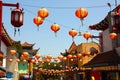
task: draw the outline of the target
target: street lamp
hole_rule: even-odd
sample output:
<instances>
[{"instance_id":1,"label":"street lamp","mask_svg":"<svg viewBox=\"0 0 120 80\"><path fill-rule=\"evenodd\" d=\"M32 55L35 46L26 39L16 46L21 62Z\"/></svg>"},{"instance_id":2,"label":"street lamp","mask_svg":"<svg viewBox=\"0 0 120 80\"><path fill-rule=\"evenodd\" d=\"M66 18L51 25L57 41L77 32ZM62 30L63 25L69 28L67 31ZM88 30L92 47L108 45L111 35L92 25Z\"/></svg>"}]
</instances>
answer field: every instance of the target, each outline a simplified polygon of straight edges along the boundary
<instances>
[{"instance_id":1,"label":"street lamp","mask_svg":"<svg viewBox=\"0 0 120 80\"><path fill-rule=\"evenodd\" d=\"M2 0L0 0L0 52L1 50L1 46L2 32L2 6L7 6L16 7L16 10L12 11L11 16L12 18L11 23L14 27L18 27L22 26L23 22L23 14L22 10L19 9L19 3L15 4L3 3Z\"/></svg>"}]
</instances>

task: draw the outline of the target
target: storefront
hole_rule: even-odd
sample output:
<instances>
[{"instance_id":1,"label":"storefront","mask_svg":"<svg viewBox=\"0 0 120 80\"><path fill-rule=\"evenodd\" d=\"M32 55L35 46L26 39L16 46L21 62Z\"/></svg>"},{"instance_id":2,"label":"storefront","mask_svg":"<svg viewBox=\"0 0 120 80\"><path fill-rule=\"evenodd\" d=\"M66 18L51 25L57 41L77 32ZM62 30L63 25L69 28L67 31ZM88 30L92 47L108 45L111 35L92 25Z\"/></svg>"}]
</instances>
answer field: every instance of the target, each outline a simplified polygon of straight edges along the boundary
<instances>
[{"instance_id":1,"label":"storefront","mask_svg":"<svg viewBox=\"0 0 120 80\"><path fill-rule=\"evenodd\" d=\"M89 74L92 79L93 80L119 80L120 78L120 57L118 52L115 50L116 49L110 51L102 53L99 54L86 64L85 63L84 67L88 68L88 67L93 69L89 72L91 73Z\"/></svg>"}]
</instances>

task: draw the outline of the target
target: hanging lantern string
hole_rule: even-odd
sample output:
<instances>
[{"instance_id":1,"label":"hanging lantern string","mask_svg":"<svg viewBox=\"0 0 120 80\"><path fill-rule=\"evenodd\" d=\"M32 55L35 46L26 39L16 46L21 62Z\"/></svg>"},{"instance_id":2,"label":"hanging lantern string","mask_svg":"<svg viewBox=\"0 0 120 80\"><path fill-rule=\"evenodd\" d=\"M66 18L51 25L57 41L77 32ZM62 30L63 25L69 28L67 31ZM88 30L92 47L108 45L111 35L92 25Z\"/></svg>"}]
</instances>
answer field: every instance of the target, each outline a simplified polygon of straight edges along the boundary
<instances>
[{"instance_id":1,"label":"hanging lantern string","mask_svg":"<svg viewBox=\"0 0 120 80\"><path fill-rule=\"evenodd\" d=\"M75 9L78 8L78 7L50 7L49 5L48 7L45 8L50 8L50 9ZM101 8L101 7L107 7L107 5L99 5L99 6L87 6L83 8ZM34 8L39 8L44 6L35 6L35 5L22 4L23 6L27 6L27 7L34 7ZM116 4L113 4L111 6L117 5ZM80 6L79 7L80 7Z\"/></svg>"}]
</instances>

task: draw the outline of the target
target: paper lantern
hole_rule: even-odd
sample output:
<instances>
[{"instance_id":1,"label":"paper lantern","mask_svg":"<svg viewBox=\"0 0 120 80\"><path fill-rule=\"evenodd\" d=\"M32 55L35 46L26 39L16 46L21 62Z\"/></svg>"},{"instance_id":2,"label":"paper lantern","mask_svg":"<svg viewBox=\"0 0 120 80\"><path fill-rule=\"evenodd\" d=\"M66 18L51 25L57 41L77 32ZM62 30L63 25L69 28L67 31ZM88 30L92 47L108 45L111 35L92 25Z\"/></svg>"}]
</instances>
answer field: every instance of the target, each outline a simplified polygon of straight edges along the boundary
<instances>
[{"instance_id":1,"label":"paper lantern","mask_svg":"<svg viewBox=\"0 0 120 80\"><path fill-rule=\"evenodd\" d=\"M36 16L33 20L33 21L37 26L39 31L39 24L40 26L43 22L43 19L42 18L37 16L37 18Z\"/></svg>"},{"instance_id":2,"label":"paper lantern","mask_svg":"<svg viewBox=\"0 0 120 80\"><path fill-rule=\"evenodd\" d=\"M118 14L120 17L120 7L118 10Z\"/></svg>"},{"instance_id":3,"label":"paper lantern","mask_svg":"<svg viewBox=\"0 0 120 80\"><path fill-rule=\"evenodd\" d=\"M23 16L23 10L19 9L15 9L11 11L11 24L15 27L14 30L15 28L14 32L14 36L16 33L16 28L18 28L18 32L20 33L20 29L19 29L23 24L23 18L24 14Z\"/></svg>"},{"instance_id":4,"label":"paper lantern","mask_svg":"<svg viewBox=\"0 0 120 80\"><path fill-rule=\"evenodd\" d=\"M16 62L20 62L20 59L16 59Z\"/></svg>"},{"instance_id":5,"label":"paper lantern","mask_svg":"<svg viewBox=\"0 0 120 80\"><path fill-rule=\"evenodd\" d=\"M55 33L55 37L57 33L60 29L60 26L57 24L55 23L51 25L51 30Z\"/></svg>"},{"instance_id":6,"label":"paper lantern","mask_svg":"<svg viewBox=\"0 0 120 80\"><path fill-rule=\"evenodd\" d=\"M110 33L109 37L113 40L117 38L117 34L115 33Z\"/></svg>"},{"instance_id":7,"label":"paper lantern","mask_svg":"<svg viewBox=\"0 0 120 80\"><path fill-rule=\"evenodd\" d=\"M7 60L10 62L11 62L14 60L12 59Z\"/></svg>"},{"instance_id":8,"label":"paper lantern","mask_svg":"<svg viewBox=\"0 0 120 80\"><path fill-rule=\"evenodd\" d=\"M45 18L49 16L49 13L47 9L46 8L42 8L38 10L38 16L44 19Z\"/></svg>"},{"instance_id":9,"label":"paper lantern","mask_svg":"<svg viewBox=\"0 0 120 80\"><path fill-rule=\"evenodd\" d=\"M71 36L73 41L74 41L74 37L77 35L77 31L73 29L69 31L69 35Z\"/></svg>"},{"instance_id":10,"label":"paper lantern","mask_svg":"<svg viewBox=\"0 0 120 80\"><path fill-rule=\"evenodd\" d=\"M91 37L91 33L89 32L85 32L83 35L83 37L87 40Z\"/></svg>"},{"instance_id":11,"label":"paper lantern","mask_svg":"<svg viewBox=\"0 0 120 80\"><path fill-rule=\"evenodd\" d=\"M70 54L66 57L69 59L73 58L72 57L72 55Z\"/></svg>"},{"instance_id":12,"label":"paper lantern","mask_svg":"<svg viewBox=\"0 0 120 80\"><path fill-rule=\"evenodd\" d=\"M80 19L82 24L83 27L83 20L88 14L88 13L87 9L83 8L78 8L75 12L76 17Z\"/></svg>"},{"instance_id":13,"label":"paper lantern","mask_svg":"<svg viewBox=\"0 0 120 80\"><path fill-rule=\"evenodd\" d=\"M40 58L40 54L36 54L35 56L38 60Z\"/></svg>"},{"instance_id":14,"label":"paper lantern","mask_svg":"<svg viewBox=\"0 0 120 80\"><path fill-rule=\"evenodd\" d=\"M16 54L16 50L10 50L9 54L10 53L12 55Z\"/></svg>"}]
</instances>

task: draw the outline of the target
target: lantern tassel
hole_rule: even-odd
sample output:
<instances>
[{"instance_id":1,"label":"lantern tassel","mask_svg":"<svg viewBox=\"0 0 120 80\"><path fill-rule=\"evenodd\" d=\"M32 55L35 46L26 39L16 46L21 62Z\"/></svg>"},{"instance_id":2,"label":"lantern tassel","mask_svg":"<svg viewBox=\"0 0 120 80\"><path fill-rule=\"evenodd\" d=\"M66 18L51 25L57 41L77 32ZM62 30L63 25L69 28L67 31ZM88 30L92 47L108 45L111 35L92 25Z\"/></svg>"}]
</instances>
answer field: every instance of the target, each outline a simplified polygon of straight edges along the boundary
<instances>
[{"instance_id":1,"label":"lantern tassel","mask_svg":"<svg viewBox=\"0 0 120 80\"><path fill-rule=\"evenodd\" d=\"M16 28L14 28L14 38L16 34Z\"/></svg>"},{"instance_id":2,"label":"lantern tassel","mask_svg":"<svg viewBox=\"0 0 120 80\"><path fill-rule=\"evenodd\" d=\"M72 37L72 41L74 42L74 37Z\"/></svg>"},{"instance_id":3,"label":"lantern tassel","mask_svg":"<svg viewBox=\"0 0 120 80\"><path fill-rule=\"evenodd\" d=\"M83 27L83 19L80 19L82 25Z\"/></svg>"},{"instance_id":4,"label":"lantern tassel","mask_svg":"<svg viewBox=\"0 0 120 80\"><path fill-rule=\"evenodd\" d=\"M39 31L39 26L37 26L37 30Z\"/></svg>"},{"instance_id":5,"label":"lantern tassel","mask_svg":"<svg viewBox=\"0 0 120 80\"><path fill-rule=\"evenodd\" d=\"M55 32L55 37L57 37L57 32Z\"/></svg>"},{"instance_id":6,"label":"lantern tassel","mask_svg":"<svg viewBox=\"0 0 120 80\"><path fill-rule=\"evenodd\" d=\"M18 27L18 31L20 37L20 29Z\"/></svg>"}]
</instances>

